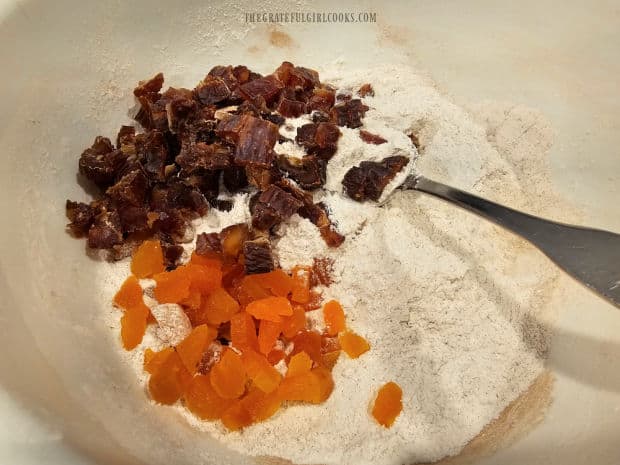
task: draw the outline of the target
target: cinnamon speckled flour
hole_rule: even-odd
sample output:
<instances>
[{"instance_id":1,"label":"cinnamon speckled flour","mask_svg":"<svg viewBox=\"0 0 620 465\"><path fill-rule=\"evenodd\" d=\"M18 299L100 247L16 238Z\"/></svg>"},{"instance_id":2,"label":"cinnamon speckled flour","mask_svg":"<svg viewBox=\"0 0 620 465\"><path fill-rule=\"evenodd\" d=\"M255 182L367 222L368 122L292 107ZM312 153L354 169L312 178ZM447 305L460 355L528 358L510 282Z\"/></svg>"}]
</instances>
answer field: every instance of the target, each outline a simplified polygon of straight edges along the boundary
<instances>
[{"instance_id":1,"label":"cinnamon speckled flour","mask_svg":"<svg viewBox=\"0 0 620 465\"><path fill-rule=\"evenodd\" d=\"M342 63L321 71L321 80L352 91L367 81L373 84L375 95L364 100L371 107L364 120L364 128L387 139L388 143L376 146L363 143L354 129L343 128L336 155L328 165L326 192L315 197L329 205L331 216L347 239L339 249L327 249L316 228L309 221L296 216L279 228L276 249L282 267L312 263L313 257L324 256L334 258L334 284L324 290L324 297L338 299L345 309L348 326L369 340L372 349L355 361L342 355L334 369L335 391L323 405L290 405L267 421L238 432L227 432L216 422L201 422L180 406L176 407L193 425L208 432L236 450L255 456L281 457L299 464L360 465L392 465L434 461L457 453L536 379L543 369L548 339L544 324L557 273L540 253L497 227L442 201L414 192L396 191L384 206L354 202L340 194L343 173L361 161L399 154L416 157L415 169L429 177L541 215L549 215L558 202L550 191L544 156L551 143L551 131L541 116L533 110L492 103L479 105L470 113L448 101L428 80L403 67L369 69L359 73ZM391 430L378 426L367 411L378 388L387 381L396 381L403 389L403 410ZM217 230L247 216L247 197L239 197L232 213L210 213L197 230ZM407 135L413 131L422 142L419 156ZM309 316L317 327L321 325L320 312ZM133 359L142 380L141 357Z\"/></svg>"}]
</instances>

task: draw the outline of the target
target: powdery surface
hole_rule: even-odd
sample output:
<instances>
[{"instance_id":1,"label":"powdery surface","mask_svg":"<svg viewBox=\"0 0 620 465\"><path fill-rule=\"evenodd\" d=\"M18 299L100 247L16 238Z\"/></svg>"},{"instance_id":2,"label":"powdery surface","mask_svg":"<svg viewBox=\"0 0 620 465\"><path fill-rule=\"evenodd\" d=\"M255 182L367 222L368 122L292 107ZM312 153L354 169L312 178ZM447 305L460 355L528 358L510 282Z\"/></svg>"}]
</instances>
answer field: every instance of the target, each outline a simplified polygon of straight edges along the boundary
<instances>
[{"instance_id":1,"label":"powdery surface","mask_svg":"<svg viewBox=\"0 0 620 465\"><path fill-rule=\"evenodd\" d=\"M366 159L378 159L395 154L417 155L406 134L414 130L423 144L414 169L427 176L538 214L550 215L559 203L549 188L544 156L551 144L551 133L543 118L533 110L493 103L478 105L470 113L454 105L412 70L400 67L349 72L342 63L320 74L323 81L354 90L366 81L373 84L376 96L365 99L370 108L363 127L390 140L381 146L362 144L355 131L344 129L338 152L328 166L327 193L320 195L347 241L338 249L327 249L314 226L297 216L279 229L278 256L283 267L310 263L315 255L335 258L335 283L324 292L324 298L338 298L345 308L348 326L368 339L372 349L355 361L342 356L334 369L335 391L324 405L293 405L279 411L272 419L239 432L227 433L218 422L202 422L179 406L175 407L196 427L207 431L234 449L251 455L283 457L299 464L384 465L433 461L457 453L541 374L548 341L545 319L549 317L550 297L558 274L540 253L500 229L439 200L413 192L395 192L385 207L356 203L342 196L340 181L348 168ZM390 430L377 426L367 409L380 385L393 380L403 388L403 411ZM238 198L231 213L211 213L196 229L212 231L247 218L247 196ZM135 366L139 379L144 382L141 349L125 358ZM150 332L141 347L157 345ZM110 320L110 325L118 327L117 313Z\"/></svg>"}]
</instances>

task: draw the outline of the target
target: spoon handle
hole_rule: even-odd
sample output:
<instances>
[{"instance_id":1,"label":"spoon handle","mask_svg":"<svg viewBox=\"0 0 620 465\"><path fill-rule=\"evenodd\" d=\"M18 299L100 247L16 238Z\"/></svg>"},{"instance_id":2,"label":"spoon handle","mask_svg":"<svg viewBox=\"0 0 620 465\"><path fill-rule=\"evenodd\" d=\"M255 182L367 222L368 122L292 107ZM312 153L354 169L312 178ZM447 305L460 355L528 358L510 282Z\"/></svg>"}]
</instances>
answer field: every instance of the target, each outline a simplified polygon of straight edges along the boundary
<instances>
[{"instance_id":1,"label":"spoon handle","mask_svg":"<svg viewBox=\"0 0 620 465\"><path fill-rule=\"evenodd\" d=\"M448 201L477 214L509 230L527 240L537 247L563 270L620 308L620 235L611 232L553 222L512 209L452 187L419 176L408 178L401 186L406 189L412 189L430 194Z\"/></svg>"}]
</instances>

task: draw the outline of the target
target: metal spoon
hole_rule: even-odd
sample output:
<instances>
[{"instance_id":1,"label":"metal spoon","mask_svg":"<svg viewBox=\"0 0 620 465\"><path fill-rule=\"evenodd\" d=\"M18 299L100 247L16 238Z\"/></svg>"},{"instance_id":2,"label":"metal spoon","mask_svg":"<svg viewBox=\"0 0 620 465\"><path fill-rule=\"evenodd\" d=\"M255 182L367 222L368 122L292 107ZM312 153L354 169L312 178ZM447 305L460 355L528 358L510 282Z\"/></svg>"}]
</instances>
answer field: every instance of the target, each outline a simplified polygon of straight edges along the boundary
<instances>
[{"instance_id":1,"label":"metal spoon","mask_svg":"<svg viewBox=\"0 0 620 465\"><path fill-rule=\"evenodd\" d=\"M398 188L417 190L446 200L483 217L522 237L538 248L562 269L589 288L620 308L620 235L610 232L554 222L523 213L438 182L419 176L409 175Z\"/></svg>"}]
</instances>

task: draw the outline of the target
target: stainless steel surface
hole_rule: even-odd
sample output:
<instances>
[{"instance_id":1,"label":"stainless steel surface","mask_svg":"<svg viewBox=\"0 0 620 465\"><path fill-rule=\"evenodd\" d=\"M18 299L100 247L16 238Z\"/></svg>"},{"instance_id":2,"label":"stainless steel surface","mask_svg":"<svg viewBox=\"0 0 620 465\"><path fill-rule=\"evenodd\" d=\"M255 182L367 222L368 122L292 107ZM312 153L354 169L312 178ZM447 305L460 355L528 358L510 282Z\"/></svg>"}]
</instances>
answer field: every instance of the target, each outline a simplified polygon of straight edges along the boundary
<instances>
[{"instance_id":1,"label":"stainless steel surface","mask_svg":"<svg viewBox=\"0 0 620 465\"><path fill-rule=\"evenodd\" d=\"M448 201L477 214L509 230L527 240L537 247L561 268L576 279L620 308L620 235L611 232L558 223L523 213L452 187L433 181L422 176L411 176L405 180L401 188L412 189L430 194Z\"/></svg>"}]
</instances>

